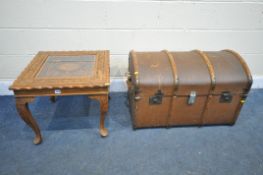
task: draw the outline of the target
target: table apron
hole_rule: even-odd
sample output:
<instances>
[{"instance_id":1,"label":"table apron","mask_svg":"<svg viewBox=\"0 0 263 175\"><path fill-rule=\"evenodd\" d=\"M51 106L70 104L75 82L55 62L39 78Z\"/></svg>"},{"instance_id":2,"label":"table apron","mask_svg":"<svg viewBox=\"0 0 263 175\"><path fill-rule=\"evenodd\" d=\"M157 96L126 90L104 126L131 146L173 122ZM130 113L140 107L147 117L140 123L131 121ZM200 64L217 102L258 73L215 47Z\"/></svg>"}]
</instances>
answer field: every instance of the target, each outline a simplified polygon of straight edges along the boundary
<instances>
[{"instance_id":1,"label":"table apron","mask_svg":"<svg viewBox=\"0 0 263 175\"><path fill-rule=\"evenodd\" d=\"M35 89L27 90L15 90L14 93L16 97L20 97L37 96L60 96L79 95L105 95L109 94L109 90L107 86L106 88L102 87L104 88L78 88L52 89L43 89L39 90Z\"/></svg>"}]
</instances>

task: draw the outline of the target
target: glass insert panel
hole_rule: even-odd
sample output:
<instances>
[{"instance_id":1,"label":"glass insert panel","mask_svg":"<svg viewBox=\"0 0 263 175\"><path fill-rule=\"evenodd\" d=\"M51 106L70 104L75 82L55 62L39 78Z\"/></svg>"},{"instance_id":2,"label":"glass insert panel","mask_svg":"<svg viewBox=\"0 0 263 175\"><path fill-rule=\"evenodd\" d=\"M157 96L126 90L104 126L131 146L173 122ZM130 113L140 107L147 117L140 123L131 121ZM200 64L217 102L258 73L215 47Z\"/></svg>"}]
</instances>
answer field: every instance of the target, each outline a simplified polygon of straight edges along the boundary
<instances>
[{"instance_id":1,"label":"glass insert panel","mask_svg":"<svg viewBox=\"0 0 263 175\"><path fill-rule=\"evenodd\" d=\"M47 60L46 60L37 76L41 78L48 77L52 78L53 77L81 77L90 77L94 75L92 75L96 60L96 55L83 55L79 56L48 56Z\"/></svg>"}]
</instances>

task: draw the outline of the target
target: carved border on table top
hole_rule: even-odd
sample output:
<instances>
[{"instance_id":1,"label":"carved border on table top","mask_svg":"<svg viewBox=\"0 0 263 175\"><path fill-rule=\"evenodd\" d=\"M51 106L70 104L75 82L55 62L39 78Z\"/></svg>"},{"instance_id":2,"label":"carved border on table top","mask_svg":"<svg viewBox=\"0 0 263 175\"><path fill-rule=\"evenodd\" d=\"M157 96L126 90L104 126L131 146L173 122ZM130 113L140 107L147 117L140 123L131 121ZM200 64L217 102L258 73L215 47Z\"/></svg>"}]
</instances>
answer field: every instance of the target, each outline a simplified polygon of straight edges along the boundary
<instances>
[{"instance_id":1,"label":"carved border on table top","mask_svg":"<svg viewBox=\"0 0 263 175\"><path fill-rule=\"evenodd\" d=\"M14 82L10 89L13 90L45 89L62 88L74 88L97 87L102 87L109 86L110 79L109 78L109 51L50 51L48 52L39 52L22 72ZM96 65L97 67L96 72L96 76L92 79L88 77L83 77L67 78L68 77L63 78L54 79L56 78L36 79L35 77L39 71L46 60L48 56L74 56L85 55L88 54L92 55L96 54Z\"/></svg>"}]
</instances>

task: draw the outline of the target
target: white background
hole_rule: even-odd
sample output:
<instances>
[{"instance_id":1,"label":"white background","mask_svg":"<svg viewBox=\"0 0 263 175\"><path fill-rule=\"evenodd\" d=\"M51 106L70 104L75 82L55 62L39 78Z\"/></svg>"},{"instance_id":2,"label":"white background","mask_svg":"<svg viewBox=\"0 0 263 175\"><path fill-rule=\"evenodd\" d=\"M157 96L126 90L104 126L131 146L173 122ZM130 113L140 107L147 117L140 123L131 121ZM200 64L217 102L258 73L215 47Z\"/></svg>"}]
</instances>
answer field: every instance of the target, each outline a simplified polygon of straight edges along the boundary
<instances>
[{"instance_id":1,"label":"white background","mask_svg":"<svg viewBox=\"0 0 263 175\"><path fill-rule=\"evenodd\" d=\"M95 50L106 49L111 51L111 78L122 78L127 70L128 62L128 54L131 49L138 50L160 50L167 49L172 51L191 50L195 49L206 50L211 50L232 49L240 53L244 58L248 64L254 77L259 77L263 76L263 1L220 0L214 1L210 0L194 1L102 1L78 0L0 0L0 87L6 80L11 81L16 78L21 71L38 51L61 50Z\"/></svg>"}]
</instances>

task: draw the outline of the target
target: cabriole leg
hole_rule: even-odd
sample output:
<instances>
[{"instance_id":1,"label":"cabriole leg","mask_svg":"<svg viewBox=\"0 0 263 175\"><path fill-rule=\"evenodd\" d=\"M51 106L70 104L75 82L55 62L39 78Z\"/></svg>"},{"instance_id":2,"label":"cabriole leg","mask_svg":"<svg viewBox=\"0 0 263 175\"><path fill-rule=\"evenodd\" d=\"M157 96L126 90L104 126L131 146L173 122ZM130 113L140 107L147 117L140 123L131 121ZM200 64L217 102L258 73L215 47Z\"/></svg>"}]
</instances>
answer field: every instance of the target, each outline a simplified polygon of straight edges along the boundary
<instances>
[{"instance_id":1,"label":"cabriole leg","mask_svg":"<svg viewBox=\"0 0 263 175\"><path fill-rule=\"evenodd\" d=\"M108 95L100 95L98 96L90 96L90 98L98 100L100 103L100 120L99 131L101 136L104 137L108 136L108 130L109 129L105 128L104 122L105 124L105 118L106 114L108 111Z\"/></svg>"},{"instance_id":2,"label":"cabriole leg","mask_svg":"<svg viewBox=\"0 0 263 175\"><path fill-rule=\"evenodd\" d=\"M34 97L16 97L16 107L18 112L20 116L28 126L30 126L35 133L35 137L33 141L34 144L40 144L42 142L42 138L39 127L38 126L32 115L28 106L28 103L32 102L34 99Z\"/></svg>"}]
</instances>

